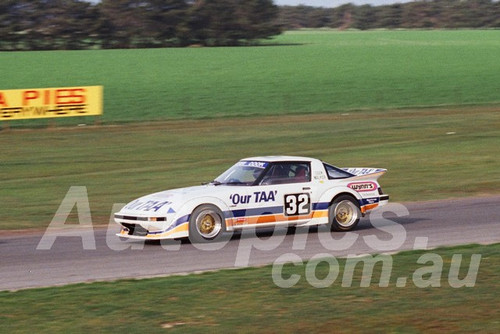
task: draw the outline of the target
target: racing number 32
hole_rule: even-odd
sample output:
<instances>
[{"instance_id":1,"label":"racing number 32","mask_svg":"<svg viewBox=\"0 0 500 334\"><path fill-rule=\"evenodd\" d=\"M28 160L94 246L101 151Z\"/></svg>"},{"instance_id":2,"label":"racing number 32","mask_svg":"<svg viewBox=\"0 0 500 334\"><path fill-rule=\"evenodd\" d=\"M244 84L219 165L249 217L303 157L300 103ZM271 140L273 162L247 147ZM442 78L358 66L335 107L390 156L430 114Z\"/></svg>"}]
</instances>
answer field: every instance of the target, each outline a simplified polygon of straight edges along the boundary
<instances>
[{"instance_id":1,"label":"racing number 32","mask_svg":"<svg viewBox=\"0 0 500 334\"><path fill-rule=\"evenodd\" d=\"M301 193L299 194L289 194L285 195L285 200L284 211L286 216L304 215L309 214L311 210L310 195L307 193Z\"/></svg>"}]
</instances>

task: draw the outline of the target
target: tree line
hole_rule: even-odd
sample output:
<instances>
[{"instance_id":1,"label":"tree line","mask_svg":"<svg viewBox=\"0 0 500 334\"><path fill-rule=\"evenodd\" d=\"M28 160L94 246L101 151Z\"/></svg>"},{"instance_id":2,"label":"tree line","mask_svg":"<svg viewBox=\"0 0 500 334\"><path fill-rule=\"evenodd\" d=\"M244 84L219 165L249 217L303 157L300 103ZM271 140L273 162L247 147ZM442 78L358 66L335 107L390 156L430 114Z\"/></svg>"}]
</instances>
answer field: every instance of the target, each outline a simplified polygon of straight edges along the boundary
<instances>
[{"instance_id":1,"label":"tree line","mask_svg":"<svg viewBox=\"0 0 500 334\"><path fill-rule=\"evenodd\" d=\"M0 50L39 50L64 49L175 47L193 45L222 46L251 44L259 40L279 34L281 30L277 22L278 8L271 0L106 0L96 3L80 0L1 0L0 5Z\"/></svg>"},{"instance_id":2,"label":"tree line","mask_svg":"<svg viewBox=\"0 0 500 334\"><path fill-rule=\"evenodd\" d=\"M365 5L357 6L350 4L343 5L336 8L319 8L307 6L289 6L281 7L279 13L279 22L281 27L286 30L302 28L320 28L324 27L340 29L358 29L362 30L375 29L445 29L468 28L500 28L500 1L486 0L421 0L412 2L377 6Z\"/></svg>"},{"instance_id":3,"label":"tree line","mask_svg":"<svg viewBox=\"0 0 500 334\"><path fill-rule=\"evenodd\" d=\"M179 47L193 45L218 46L249 45L279 34L285 30L304 28L366 29L431 28L500 28L500 1L488 0L421 0L407 3L377 6L348 4L333 8L321 8L306 6L275 6L271 0L103 0L98 3L92 3L86 0L1 0L0 5L0 50L34 50L161 47Z\"/></svg>"}]
</instances>

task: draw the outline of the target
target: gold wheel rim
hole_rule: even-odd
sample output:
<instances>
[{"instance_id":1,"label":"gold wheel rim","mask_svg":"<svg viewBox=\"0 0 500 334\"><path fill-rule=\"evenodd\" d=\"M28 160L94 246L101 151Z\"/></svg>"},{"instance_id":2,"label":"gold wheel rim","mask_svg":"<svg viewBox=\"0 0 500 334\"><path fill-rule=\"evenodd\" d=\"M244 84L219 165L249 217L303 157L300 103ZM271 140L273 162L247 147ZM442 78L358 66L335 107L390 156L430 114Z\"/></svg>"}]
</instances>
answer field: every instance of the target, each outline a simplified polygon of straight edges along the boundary
<instances>
[{"instance_id":1,"label":"gold wheel rim","mask_svg":"<svg viewBox=\"0 0 500 334\"><path fill-rule=\"evenodd\" d=\"M335 209L335 216L336 220L340 225L345 226L350 226L356 221L357 217L356 209L353 203L350 201L345 200L337 204L336 208Z\"/></svg>"},{"instance_id":2,"label":"gold wheel rim","mask_svg":"<svg viewBox=\"0 0 500 334\"><path fill-rule=\"evenodd\" d=\"M198 216L196 220L196 228L198 232L203 238L210 239L215 237L221 232L222 228L222 221L218 214L212 210L206 210L201 212Z\"/></svg>"},{"instance_id":3,"label":"gold wheel rim","mask_svg":"<svg viewBox=\"0 0 500 334\"><path fill-rule=\"evenodd\" d=\"M200 228L200 232L203 234L210 234L215 228L215 219L210 215L205 215L201 220L199 228Z\"/></svg>"}]
</instances>

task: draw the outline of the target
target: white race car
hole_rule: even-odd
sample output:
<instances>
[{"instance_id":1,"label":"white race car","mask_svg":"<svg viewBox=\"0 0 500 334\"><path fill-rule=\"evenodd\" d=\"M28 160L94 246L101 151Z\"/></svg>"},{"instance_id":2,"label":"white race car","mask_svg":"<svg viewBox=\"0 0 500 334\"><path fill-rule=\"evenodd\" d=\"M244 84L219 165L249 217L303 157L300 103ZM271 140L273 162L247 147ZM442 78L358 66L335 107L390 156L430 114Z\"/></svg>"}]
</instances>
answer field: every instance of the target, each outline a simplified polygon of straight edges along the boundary
<instances>
[{"instance_id":1,"label":"white race car","mask_svg":"<svg viewBox=\"0 0 500 334\"><path fill-rule=\"evenodd\" d=\"M242 159L210 183L203 185L164 191L144 196L129 203L114 215L115 221L123 227L117 236L134 239L169 239L189 237L192 242L203 242L217 240L231 233L225 233L247 228L279 226L302 226L330 224L332 230L341 231L350 231L358 224L360 217L368 211L387 203L390 197L384 194L377 180L387 170L375 168L338 168L314 158L283 156L266 156Z\"/></svg>"}]
</instances>

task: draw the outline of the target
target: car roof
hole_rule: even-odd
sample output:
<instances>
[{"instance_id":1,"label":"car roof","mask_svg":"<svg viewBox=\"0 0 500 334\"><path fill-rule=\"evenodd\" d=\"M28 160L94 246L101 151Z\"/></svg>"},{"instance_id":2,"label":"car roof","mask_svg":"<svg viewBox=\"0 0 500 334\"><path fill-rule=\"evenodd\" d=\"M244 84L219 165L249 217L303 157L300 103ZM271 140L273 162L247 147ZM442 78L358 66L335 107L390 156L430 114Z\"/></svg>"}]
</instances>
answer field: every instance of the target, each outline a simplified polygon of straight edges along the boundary
<instances>
[{"instance_id":1,"label":"car roof","mask_svg":"<svg viewBox=\"0 0 500 334\"><path fill-rule=\"evenodd\" d=\"M294 156L260 156L256 157L251 157L243 159L241 160L244 161L251 161L272 162L284 162L291 161L295 162L300 161L310 162L317 159L310 158L306 157Z\"/></svg>"}]
</instances>

